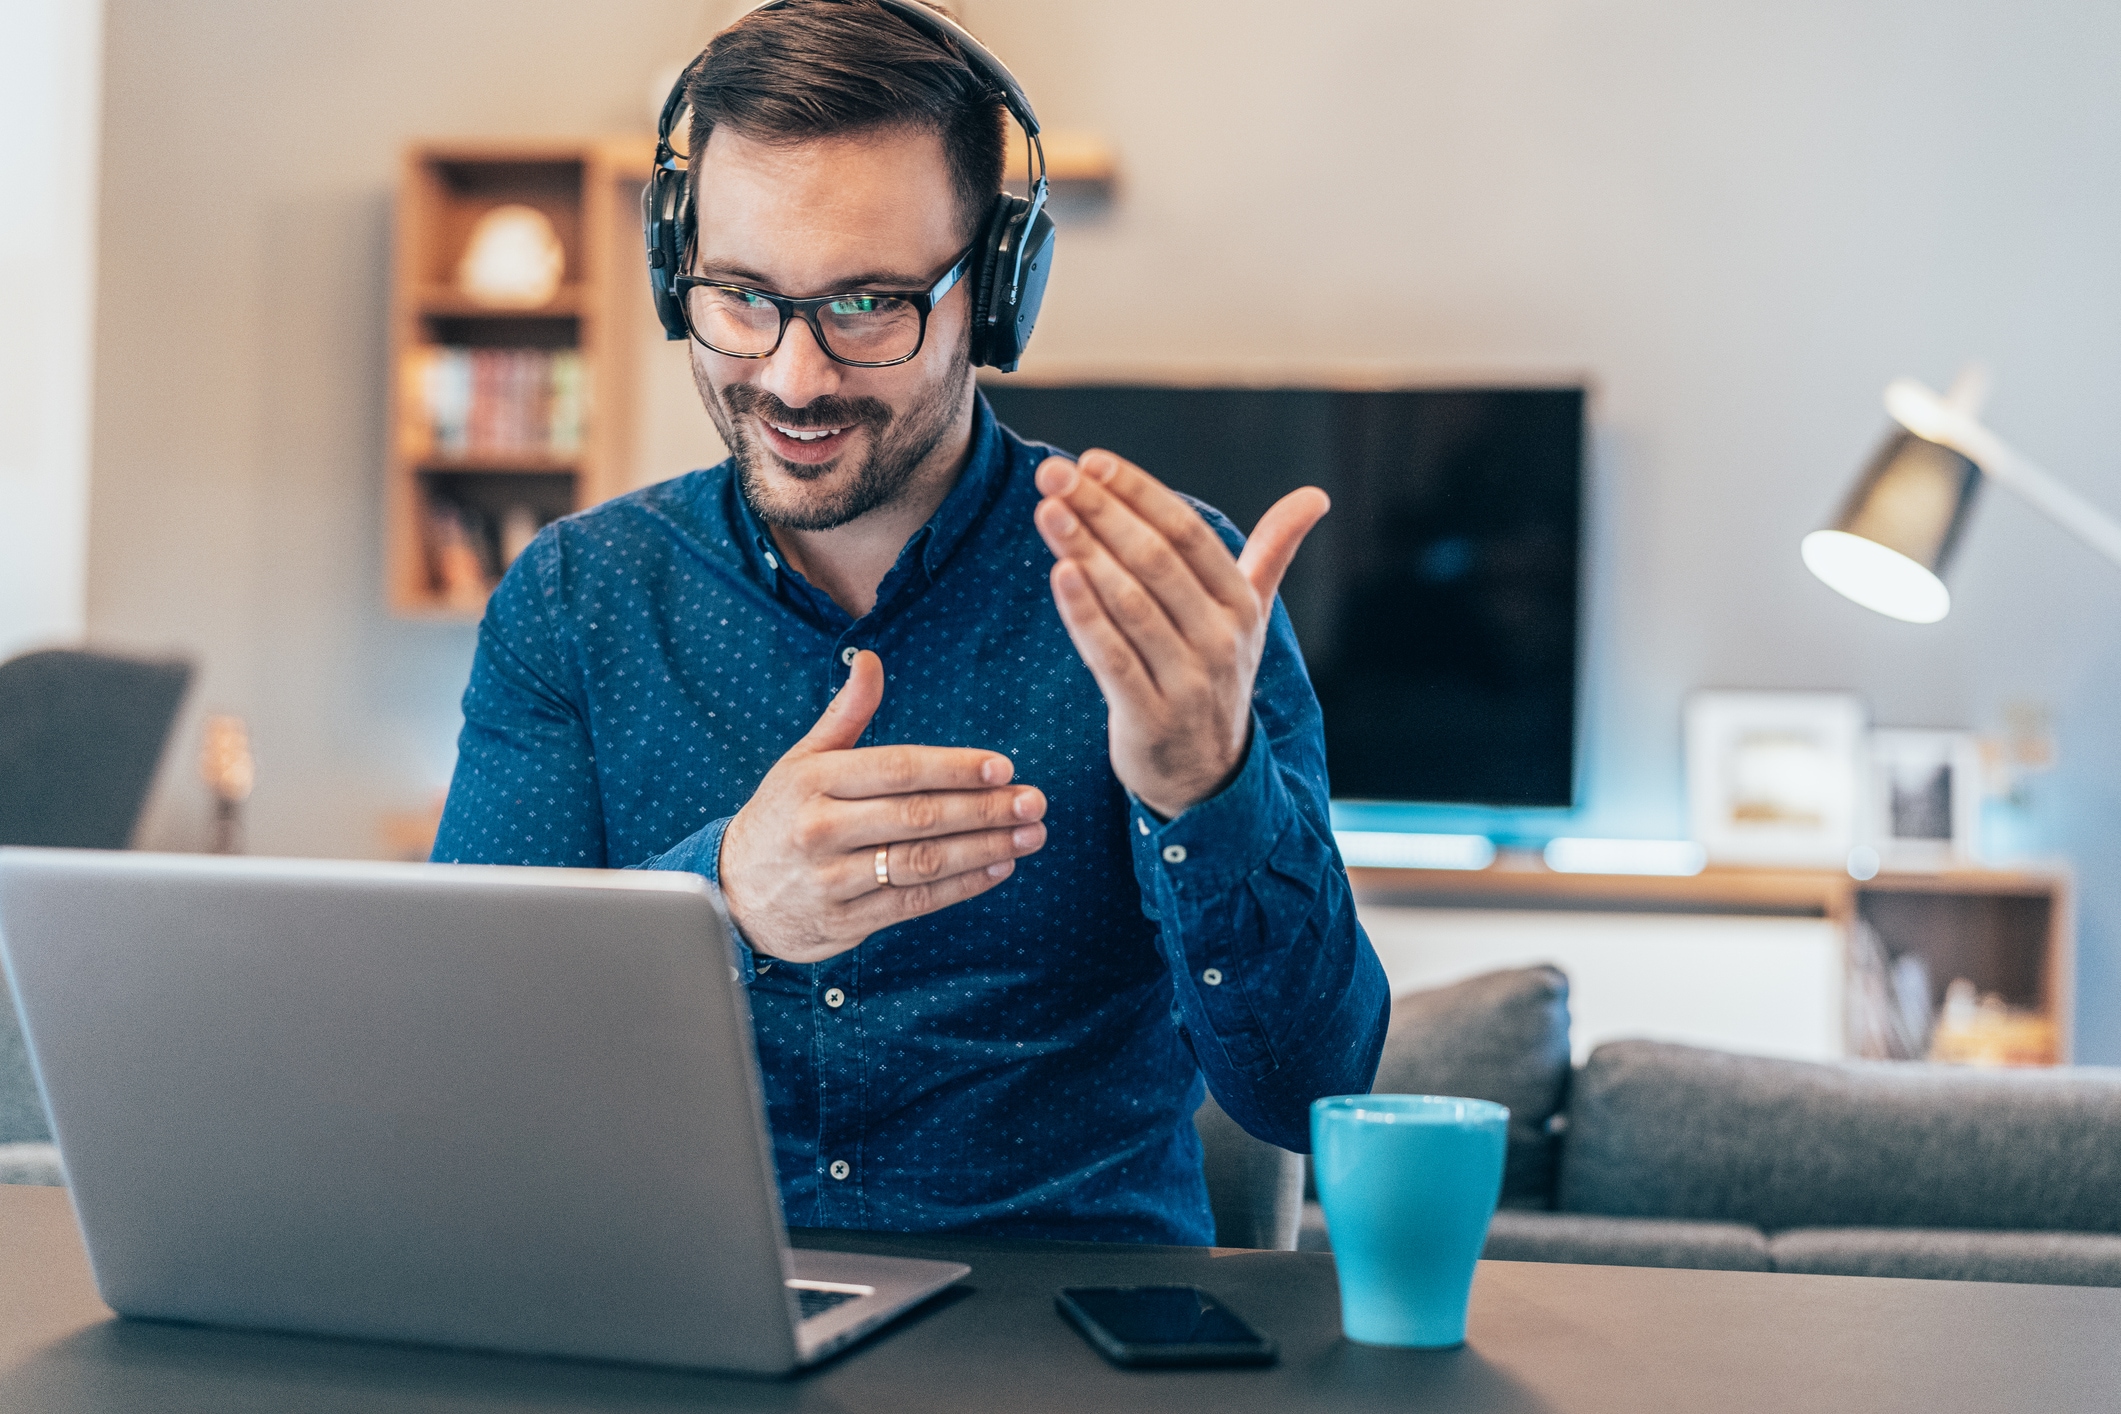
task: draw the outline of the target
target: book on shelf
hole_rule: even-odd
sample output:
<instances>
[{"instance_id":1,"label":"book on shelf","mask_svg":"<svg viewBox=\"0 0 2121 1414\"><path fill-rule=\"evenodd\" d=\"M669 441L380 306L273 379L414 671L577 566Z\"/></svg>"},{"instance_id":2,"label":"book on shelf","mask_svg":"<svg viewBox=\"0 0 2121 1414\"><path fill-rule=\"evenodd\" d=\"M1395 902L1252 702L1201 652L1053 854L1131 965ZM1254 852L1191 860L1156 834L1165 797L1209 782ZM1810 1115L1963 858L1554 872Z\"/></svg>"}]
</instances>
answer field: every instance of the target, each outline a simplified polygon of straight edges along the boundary
<instances>
[{"instance_id":1,"label":"book on shelf","mask_svg":"<svg viewBox=\"0 0 2121 1414\"><path fill-rule=\"evenodd\" d=\"M401 430L404 454L411 458L502 459L513 456L553 459L574 456L582 450L587 412L587 384L580 354L570 350L423 346L408 356L401 371L406 416Z\"/></svg>"},{"instance_id":2,"label":"book on shelf","mask_svg":"<svg viewBox=\"0 0 2121 1414\"><path fill-rule=\"evenodd\" d=\"M426 512L425 542L430 585L445 607L457 612L477 612L505 572L549 519L534 506L515 502L496 512L436 497L429 500Z\"/></svg>"}]
</instances>

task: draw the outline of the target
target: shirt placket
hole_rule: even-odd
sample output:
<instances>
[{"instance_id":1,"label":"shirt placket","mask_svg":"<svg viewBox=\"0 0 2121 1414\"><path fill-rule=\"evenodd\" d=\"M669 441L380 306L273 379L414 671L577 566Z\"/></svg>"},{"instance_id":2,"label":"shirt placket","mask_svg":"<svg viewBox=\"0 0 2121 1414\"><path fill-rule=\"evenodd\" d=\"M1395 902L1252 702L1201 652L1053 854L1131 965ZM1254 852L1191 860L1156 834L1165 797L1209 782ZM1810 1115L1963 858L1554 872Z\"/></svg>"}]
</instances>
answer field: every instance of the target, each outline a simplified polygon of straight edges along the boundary
<instances>
[{"instance_id":1,"label":"shirt placket","mask_svg":"<svg viewBox=\"0 0 2121 1414\"><path fill-rule=\"evenodd\" d=\"M812 1012L818 1085L817 1224L824 1227L855 1228L865 1224L864 1173L864 1042L859 993L861 947L813 967ZM832 693L844 686L860 651L874 648L880 618L875 611L847 626L834 642L826 677Z\"/></svg>"},{"instance_id":2,"label":"shirt placket","mask_svg":"<svg viewBox=\"0 0 2121 1414\"><path fill-rule=\"evenodd\" d=\"M816 1041L819 1127L817 1224L824 1227L853 1228L865 1225L864 1181L865 1087L864 1041L859 992L859 947L813 968L812 1013Z\"/></svg>"}]
</instances>

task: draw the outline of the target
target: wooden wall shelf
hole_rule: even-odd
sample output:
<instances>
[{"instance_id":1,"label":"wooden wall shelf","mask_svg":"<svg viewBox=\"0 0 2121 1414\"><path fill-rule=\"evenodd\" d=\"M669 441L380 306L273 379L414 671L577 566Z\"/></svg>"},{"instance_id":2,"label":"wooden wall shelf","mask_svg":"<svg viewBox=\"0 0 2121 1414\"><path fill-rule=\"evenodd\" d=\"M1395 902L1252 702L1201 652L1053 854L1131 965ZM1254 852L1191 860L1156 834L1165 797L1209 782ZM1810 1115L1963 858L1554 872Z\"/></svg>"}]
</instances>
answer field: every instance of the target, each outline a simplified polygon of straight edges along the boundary
<instances>
[{"instance_id":1,"label":"wooden wall shelf","mask_svg":"<svg viewBox=\"0 0 2121 1414\"><path fill-rule=\"evenodd\" d=\"M1046 160L1049 183L1056 196L1074 196L1097 200L1111 200L1117 193L1119 174L1117 157L1108 140L1094 133L1045 130L1041 135L1041 144ZM1010 190L1023 191L1028 146L1020 129L1011 122L1003 182Z\"/></svg>"},{"instance_id":2,"label":"wooden wall shelf","mask_svg":"<svg viewBox=\"0 0 2121 1414\"><path fill-rule=\"evenodd\" d=\"M429 455L412 458L413 463L419 471L434 473L508 474L513 473L570 473L580 469L583 460L577 456L559 457L555 456L494 454L480 457L457 457Z\"/></svg>"},{"instance_id":3,"label":"wooden wall shelf","mask_svg":"<svg viewBox=\"0 0 2121 1414\"><path fill-rule=\"evenodd\" d=\"M415 295L415 308L420 315L431 317L473 318L504 321L577 315L593 302L580 285L563 285L549 300L537 306L524 308L500 308L479 303L449 287L428 287Z\"/></svg>"},{"instance_id":4,"label":"wooden wall shelf","mask_svg":"<svg viewBox=\"0 0 2121 1414\"><path fill-rule=\"evenodd\" d=\"M639 194L650 170L652 145L635 139L417 143L404 154L396 209L390 328L390 449L385 478L386 599L396 614L424 619L475 618L525 529L601 501L623 489L633 400L632 335L648 296L640 260ZM566 254L562 285L548 302L529 309L486 306L458 291L454 275L474 223L487 211L505 202L528 205L548 216ZM456 372L475 367L494 375L464 395L510 402L508 436L496 437L484 423L463 433L456 445L437 445L426 367L436 350L467 350ZM508 371L483 354L531 354ZM579 414L573 419L550 412L563 397Z\"/></svg>"}]
</instances>

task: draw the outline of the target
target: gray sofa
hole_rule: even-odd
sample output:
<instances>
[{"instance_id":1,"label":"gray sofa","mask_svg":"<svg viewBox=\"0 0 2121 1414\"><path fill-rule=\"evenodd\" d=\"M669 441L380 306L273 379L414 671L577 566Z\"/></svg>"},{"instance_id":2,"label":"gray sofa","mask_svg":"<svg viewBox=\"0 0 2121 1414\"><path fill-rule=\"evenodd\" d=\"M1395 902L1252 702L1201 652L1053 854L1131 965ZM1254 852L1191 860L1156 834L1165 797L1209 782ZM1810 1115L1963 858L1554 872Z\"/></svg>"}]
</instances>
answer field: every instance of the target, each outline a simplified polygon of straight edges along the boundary
<instances>
[{"instance_id":1,"label":"gray sofa","mask_svg":"<svg viewBox=\"0 0 2121 1414\"><path fill-rule=\"evenodd\" d=\"M60 1166L40 1098L37 1094L23 1038L4 976L0 974L0 1184L34 1184L55 1185L62 1182Z\"/></svg>"},{"instance_id":2,"label":"gray sofa","mask_svg":"<svg viewBox=\"0 0 2121 1414\"><path fill-rule=\"evenodd\" d=\"M1485 976L1398 1001L1376 1090L1466 1094L1511 1105L1513 1117L1503 1200L1491 1227L1486 1256L1500 1259L2121 1286L2121 1071L2089 1068L2002 1072L1898 1062L1799 1063L1637 1040L1599 1046L1580 1071L1568 1068L1565 977L1548 967ZM1324 1249L1330 1242L1314 1201L1301 1222L1299 1246Z\"/></svg>"}]
</instances>

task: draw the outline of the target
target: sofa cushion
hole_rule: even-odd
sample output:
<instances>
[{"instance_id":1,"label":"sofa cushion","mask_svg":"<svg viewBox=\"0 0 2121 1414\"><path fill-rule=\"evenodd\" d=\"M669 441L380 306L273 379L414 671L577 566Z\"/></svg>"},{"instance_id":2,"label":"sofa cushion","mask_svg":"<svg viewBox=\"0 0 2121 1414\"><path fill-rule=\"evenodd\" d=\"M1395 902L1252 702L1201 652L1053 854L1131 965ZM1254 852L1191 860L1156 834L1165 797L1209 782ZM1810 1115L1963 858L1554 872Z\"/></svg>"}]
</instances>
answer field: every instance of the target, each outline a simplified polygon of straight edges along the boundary
<instances>
[{"instance_id":1,"label":"sofa cushion","mask_svg":"<svg viewBox=\"0 0 2121 1414\"><path fill-rule=\"evenodd\" d=\"M1742 1225L1503 1209L1493 1215L1483 1256L1487 1259L1609 1265L1763 1271L1772 1269L1768 1241L1758 1228Z\"/></svg>"},{"instance_id":2,"label":"sofa cushion","mask_svg":"<svg viewBox=\"0 0 2121 1414\"><path fill-rule=\"evenodd\" d=\"M2121 1231L2121 1072L2092 1069L2001 1072L1897 1062L1810 1063L1747 1057L1663 1043L1629 1041L1600 1046L1573 1084L1558 1206L1574 1212L1746 1223L1771 1231L1821 1227Z\"/></svg>"},{"instance_id":3,"label":"sofa cushion","mask_svg":"<svg viewBox=\"0 0 2121 1414\"><path fill-rule=\"evenodd\" d=\"M1848 1275L2121 1287L2121 1236L2103 1233L2011 1232L1889 1228L1795 1229L1773 1235L1768 1244L1776 1271Z\"/></svg>"},{"instance_id":4,"label":"sofa cushion","mask_svg":"<svg viewBox=\"0 0 2121 1414\"><path fill-rule=\"evenodd\" d=\"M0 1184L63 1186L64 1177L56 1147L49 1143L24 1142L0 1144Z\"/></svg>"},{"instance_id":5,"label":"sofa cushion","mask_svg":"<svg viewBox=\"0 0 2121 1414\"><path fill-rule=\"evenodd\" d=\"M1546 1200L1552 1189L1553 1157L1547 1122L1564 1102L1570 1074L1568 984L1564 973L1548 965L1487 973L1446 987L1411 993L1395 999L1373 1092L1465 1096L1499 1103L1510 1109L1503 1192L1506 1200Z\"/></svg>"},{"instance_id":6,"label":"sofa cushion","mask_svg":"<svg viewBox=\"0 0 2121 1414\"><path fill-rule=\"evenodd\" d=\"M1767 1239L1758 1229L1742 1225L1611 1217L1504 1208L1494 1213L1482 1256L1497 1260L1762 1271L1772 1269ZM1308 1202L1295 1244L1298 1250L1328 1252L1332 1249L1319 1203Z\"/></svg>"}]
</instances>

